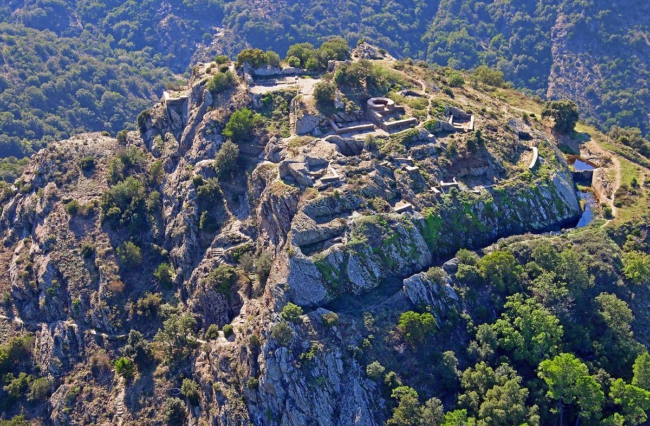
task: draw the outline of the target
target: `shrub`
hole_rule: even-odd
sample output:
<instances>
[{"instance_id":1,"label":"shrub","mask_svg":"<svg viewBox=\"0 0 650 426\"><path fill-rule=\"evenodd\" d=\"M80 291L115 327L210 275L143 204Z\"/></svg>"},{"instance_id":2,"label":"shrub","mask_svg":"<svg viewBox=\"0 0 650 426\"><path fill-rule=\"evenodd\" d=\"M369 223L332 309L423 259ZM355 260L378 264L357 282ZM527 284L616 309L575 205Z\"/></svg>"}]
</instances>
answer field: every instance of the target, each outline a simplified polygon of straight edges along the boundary
<instances>
[{"instance_id":1,"label":"shrub","mask_svg":"<svg viewBox=\"0 0 650 426\"><path fill-rule=\"evenodd\" d=\"M127 139L127 132L126 130L122 130L117 133L116 138L119 144L122 145L126 145Z\"/></svg>"},{"instance_id":2,"label":"shrub","mask_svg":"<svg viewBox=\"0 0 650 426\"><path fill-rule=\"evenodd\" d=\"M220 65L229 63L230 61L230 59L225 55L217 55L214 60L216 63Z\"/></svg>"},{"instance_id":3,"label":"shrub","mask_svg":"<svg viewBox=\"0 0 650 426\"><path fill-rule=\"evenodd\" d=\"M228 324L225 324L223 328L224 337L227 338L228 338L234 334L234 330L232 325Z\"/></svg>"},{"instance_id":4,"label":"shrub","mask_svg":"<svg viewBox=\"0 0 650 426\"><path fill-rule=\"evenodd\" d=\"M476 68L472 75L472 82L479 82L490 86L497 87L505 87L504 73L500 71L491 69L483 65Z\"/></svg>"},{"instance_id":5,"label":"shrub","mask_svg":"<svg viewBox=\"0 0 650 426\"><path fill-rule=\"evenodd\" d=\"M314 86L314 97L317 103L321 107L330 107L336 98L336 93L337 89L335 83L326 81L321 81Z\"/></svg>"},{"instance_id":6,"label":"shrub","mask_svg":"<svg viewBox=\"0 0 650 426\"><path fill-rule=\"evenodd\" d=\"M300 59L294 56L292 56L287 58L287 62L290 67L300 67L301 63L300 64Z\"/></svg>"},{"instance_id":7,"label":"shrub","mask_svg":"<svg viewBox=\"0 0 650 426\"><path fill-rule=\"evenodd\" d=\"M270 50L266 52L267 59L268 57L268 62L271 67L279 67L281 62L281 58L280 57L276 52Z\"/></svg>"},{"instance_id":8,"label":"shrub","mask_svg":"<svg viewBox=\"0 0 650 426\"><path fill-rule=\"evenodd\" d=\"M432 314L428 313L424 313L420 314L412 311L409 311L402 314L399 319L398 328L403 334L406 341L414 346L423 343L426 338L433 333L436 326L436 321Z\"/></svg>"},{"instance_id":9,"label":"shrub","mask_svg":"<svg viewBox=\"0 0 650 426\"><path fill-rule=\"evenodd\" d=\"M127 241L117 248L117 252L120 262L127 270L131 270L138 266L142 263L142 258L141 249L131 241Z\"/></svg>"},{"instance_id":10,"label":"shrub","mask_svg":"<svg viewBox=\"0 0 650 426\"><path fill-rule=\"evenodd\" d=\"M163 413L163 417L166 425L171 426L182 426L185 420L186 414L185 406L182 400L174 397L175 398L168 398L164 404Z\"/></svg>"},{"instance_id":11,"label":"shrub","mask_svg":"<svg viewBox=\"0 0 650 426\"><path fill-rule=\"evenodd\" d=\"M108 355L104 350L100 350L92 355L90 358L90 364L91 370L93 374L97 375L101 373L109 371L111 367L110 357Z\"/></svg>"},{"instance_id":12,"label":"shrub","mask_svg":"<svg viewBox=\"0 0 650 426\"><path fill-rule=\"evenodd\" d=\"M237 57L237 66L240 67L246 62L253 68L259 68L267 66L269 63L269 56L260 49L244 49Z\"/></svg>"},{"instance_id":13,"label":"shrub","mask_svg":"<svg viewBox=\"0 0 650 426\"><path fill-rule=\"evenodd\" d=\"M303 313L302 308L290 302L282 309L281 316L284 320L296 323L300 323L301 319L300 317Z\"/></svg>"},{"instance_id":14,"label":"shrub","mask_svg":"<svg viewBox=\"0 0 650 426\"><path fill-rule=\"evenodd\" d=\"M217 324L211 324L206 331L204 335L205 339L212 340L214 340L218 338L219 334L218 335L219 328Z\"/></svg>"},{"instance_id":15,"label":"shrub","mask_svg":"<svg viewBox=\"0 0 650 426\"><path fill-rule=\"evenodd\" d=\"M385 371L385 368L377 361L375 361L371 363L366 367L366 372L367 376L373 380L377 381L380 380L383 375Z\"/></svg>"},{"instance_id":16,"label":"shrub","mask_svg":"<svg viewBox=\"0 0 650 426\"><path fill-rule=\"evenodd\" d=\"M235 75L231 71L227 70L226 72L220 72L213 76L211 80L206 84L206 90L215 93L220 93L234 86L236 81Z\"/></svg>"},{"instance_id":17,"label":"shrub","mask_svg":"<svg viewBox=\"0 0 650 426\"><path fill-rule=\"evenodd\" d=\"M117 374L127 380L131 379L135 372L135 364L131 360L127 358L121 357L115 363L115 370Z\"/></svg>"},{"instance_id":18,"label":"shrub","mask_svg":"<svg viewBox=\"0 0 650 426\"><path fill-rule=\"evenodd\" d=\"M250 377L247 382L247 387L252 390L258 389L259 385L259 381L257 378L251 377Z\"/></svg>"},{"instance_id":19,"label":"shrub","mask_svg":"<svg viewBox=\"0 0 650 426\"><path fill-rule=\"evenodd\" d=\"M257 335L253 334L249 337L249 344L254 347L258 347L261 346L261 342L259 337Z\"/></svg>"},{"instance_id":20,"label":"shrub","mask_svg":"<svg viewBox=\"0 0 650 426\"><path fill-rule=\"evenodd\" d=\"M290 344L293 339L293 331L290 326L285 320L272 327L271 336L276 342L280 346L286 346Z\"/></svg>"},{"instance_id":21,"label":"shrub","mask_svg":"<svg viewBox=\"0 0 650 426\"><path fill-rule=\"evenodd\" d=\"M35 401L40 402L46 400L50 392L50 383L48 379L44 378L38 378L33 380L29 386L29 395L28 397L29 401Z\"/></svg>"},{"instance_id":22,"label":"shrub","mask_svg":"<svg viewBox=\"0 0 650 426\"><path fill-rule=\"evenodd\" d=\"M154 272L154 277L162 286L166 288L170 288L172 284L173 274L173 268L167 263L163 263L158 266Z\"/></svg>"},{"instance_id":23,"label":"shrub","mask_svg":"<svg viewBox=\"0 0 650 426\"><path fill-rule=\"evenodd\" d=\"M327 313L322 315L322 319L326 326L331 327L335 327L333 326L337 325L338 321L339 318L337 314L333 312L329 312Z\"/></svg>"},{"instance_id":24,"label":"shrub","mask_svg":"<svg viewBox=\"0 0 650 426\"><path fill-rule=\"evenodd\" d=\"M235 269L228 265L220 265L206 276L205 282L218 292L225 296L229 296L231 291L231 287L236 284L238 276Z\"/></svg>"},{"instance_id":25,"label":"shrub","mask_svg":"<svg viewBox=\"0 0 650 426\"><path fill-rule=\"evenodd\" d=\"M84 156L80 161L79 165L80 167L84 172L88 172L92 170L95 166L95 160L93 157L89 156Z\"/></svg>"},{"instance_id":26,"label":"shrub","mask_svg":"<svg viewBox=\"0 0 650 426\"><path fill-rule=\"evenodd\" d=\"M138 127L141 133L144 133L146 130L147 123L150 118L151 118L151 114L149 110L143 110L137 117L137 121Z\"/></svg>"},{"instance_id":27,"label":"shrub","mask_svg":"<svg viewBox=\"0 0 650 426\"><path fill-rule=\"evenodd\" d=\"M453 72L449 75L448 80L448 82L449 86L454 87L460 87L464 85L465 81L461 73L457 72Z\"/></svg>"},{"instance_id":28,"label":"shrub","mask_svg":"<svg viewBox=\"0 0 650 426\"><path fill-rule=\"evenodd\" d=\"M255 114L247 108L244 108L232 114L227 124L223 133L227 137L238 143L245 142L253 136L255 127L261 123L261 117L259 114Z\"/></svg>"},{"instance_id":29,"label":"shrub","mask_svg":"<svg viewBox=\"0 0 650 426\"><path fill-rule=\"evenodd\" d=\"M542 118L547 119L552 119L554 123L553 129L559 133L568 134L573 132L579 119L579 114L577 105L573 101L567 100L561 100L559 101L550 101L545 103L542 110Z\"/></svg>"},{"instance_id":30,"label":"shrub","mask_svg":"<svg viewBox=\"0 0 650 426\"><path fill-rule=\"evenodd\" d=\"M222 145L216 155L214 165L217 174L221 177L226 177L231 176L236 169L237 164L237 160L239 156L239 147L234 143L228 140L222 144Z\"/></svg>"},{"instance_id":31,"label":"shrub","mask_svg":"<svg viewBox=\"0 0 650 426\"><path fill-rule=\"evenodd\" d=\"M472 265L476 265L478 263L479 257L476 253L466 249L459 249L455 256L458 260L460 264Z\"/></svg>"},{"instance_id":32,"label":"shrub","mask_svg":"<svg viewBox=\"0 0 650 426\"><path fill-rule=\"evenodd\" d=\"M143 297L139 298L135 304L136 313L140 316L150 317L156 316L162 304L162 295L158 293L154 293L146 292Z\"/></svg>"},{"instance_id":33,"label":"shrub","mask_svg":"<svg viewBox=\"0 0 650 426\"><path fill-rule=\"evenodd\" d=\"M194 381L187 378L183 380L181 387L181 392L190 402L190 403L195 405L198 404L199 398L199 388L198 384Z\"/></svg>"},{"instance_id":34,"label":"shrub","mask_svg":"<svg viewBox=\"0 0 650 426\"><path fill-rule=\"evenodd\" d=\"M259 281L264 285L266 282L271 271L272 266L273 258L271 254L267 252L263 252L257 260L256 270Z\"/></svg>"},{"instance_id":35,"label":"shrub","mask_svg":"<svg viewBox=\"0 0 650 426\"><path fill-rule=\"evenodd\" d=\"M79 202L77 200L73 200L67 203L65 208L67 213L72 216L76 215L78 213L80 206Z\"/></svg>"},{"instance_id":36,"label":"shrub","mask_svg":"<svg viewBox=\"0 0 650 426\"><path fill-rule=\"evenodd\" d=\"M87 259L92 257L95 253L95 246L89 243L84 243L82 246L81 253L83 257Z\"/></svg>"}]
</instances>

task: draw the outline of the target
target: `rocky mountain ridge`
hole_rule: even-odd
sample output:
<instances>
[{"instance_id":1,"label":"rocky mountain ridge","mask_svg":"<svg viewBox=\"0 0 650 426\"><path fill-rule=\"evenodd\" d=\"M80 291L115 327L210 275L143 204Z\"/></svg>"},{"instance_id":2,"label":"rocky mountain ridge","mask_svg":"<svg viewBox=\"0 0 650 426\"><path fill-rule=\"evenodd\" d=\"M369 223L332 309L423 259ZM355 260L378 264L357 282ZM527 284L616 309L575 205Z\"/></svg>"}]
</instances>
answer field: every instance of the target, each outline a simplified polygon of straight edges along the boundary
<instances>
[{"instance_id":1,"label":"rocky mountain ridge","mask_svg":"<svg viewBox=\"0 0 650 426\"><path fill-rule=\"evenodd\" d=\"M381 424L388 413L377 384L362 374L364 367L346 348L360 346L360 319L334 308L343 297L365 303L362 296L377 290L389 292L378 303L405 307L431 303L439 320L459 301L451 278L441 287L422 274L437 261L451 257L460 248L478 249L509 235L544 231L577 221L582 211L568 165L551 136L537 119L524 123L521 114L482 90L467 87L439 97L452 108L474 110L480 132L478 150L466 148L476 133L431 133L423 127L378 138L374 145L364 137L281 137L263 131L242 145L234 180L217 176L213 160L226 141L222 131L233 113L261 103L244 83L219 94L205 90L217 64L199 65L181 103L160 102L139 118L140 129L119 140L97 134L83 135L52 145L36 154L3 206L0 225L4 244L1 255L11 268L1 285L11 294L12 308L6 312L35 333L40 373L52 383L53 395L40 414L47 424L157 424L162 413L156 408L180 387L179 377L190 377L199 384L197 400L188 411L188 424ZM139 330L148 341L163 322L189 314L197 324L186 332L192 353L179 367L171 360L148 364L134 382L91 371L91 358L104 353L115 359L125 352L128 330ZM273 259L267 279L239 269L244 252ZM309 312L288 323L280 313L290 301ZM225 330L210 340L197 337L214 323ZM162 262L172 267L168 283L156 275ZM321 185L332 169L337 170L338 186ZM540 153L539 164L530 169L531 146ZM381 150L397 140L403 154ZM230 277L224 290L214 270ZM386 285L391 280L403 283L404 290ZM461 183L444 188L443 184L459 177ZM226 335L225 325L231 325L235 335ZM155 355L162 357L164 344Z\"/></svg>"}]
</instances>

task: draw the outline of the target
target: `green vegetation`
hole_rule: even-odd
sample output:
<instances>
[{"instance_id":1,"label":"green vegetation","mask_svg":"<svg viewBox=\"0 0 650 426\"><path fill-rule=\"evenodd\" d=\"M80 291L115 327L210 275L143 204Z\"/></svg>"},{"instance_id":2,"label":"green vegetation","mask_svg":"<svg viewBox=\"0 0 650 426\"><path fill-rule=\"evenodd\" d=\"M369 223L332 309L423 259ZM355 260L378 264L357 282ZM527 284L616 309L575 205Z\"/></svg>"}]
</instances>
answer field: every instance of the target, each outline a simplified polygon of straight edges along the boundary
<instances>
[{"instance_id":1,"label":"green vegetation","mask_svg":"<svg viewBox=\"0 0 650 426\"><path fill-rule=\"evenodd\" d=\"M173 397L175 398L168 398L165 402L163 409L163 416L166 426L181 426L185 423L186 412L185 405L181 399Z\"/></svg>"},{"instance_id":2,"label":"green vegetation","mask_svg":"<svg viewBox=\"0 0 650 426\"><path fill-rule=\"evenodd\" d=\"M216 93L220 93L236 85L236 76L229 70L225 72L220 72L213 76L211 80L206 84L206 89L211 92Z\"/></svg>"},{"instance_id":3,"label":"green vegetation","mask_svg":"<svg viewBox=\"0 0 650 426\"><path fill-rule=\"evenodd\" d=\"M228 324L225 324L223 328L223 333L225 338L228 338L234 334L234 329L232 325Z\"/></svg>"},{"instance_id":4,"label":"green vegetation","mask_svg":"<svg viewBox=\"0 0 650 426\"><path fill-rule=\"evenodd\" d=\"M115 370L117 374L127 380L131 379L134 375L135 371L135 365L132 361L127 358L122 357L118 359L115 363Z\"/></svg>"},{"instance_id":5,"label":"green vegetation","mask_svg":"<svg viewBox=\"0 0 650 426\"><path fill-rule=\"evenodd\" d=\"M542 110L542 118L552 119L554 123L553 129L563 134L571 134L574 130L579 118L578 107L574 102L566 100L559 101L550 101L545 104Z\"/></svg>"},{"instance_id":6,"label":"green vegetation","mask_svg":"<svg viewBox=\"0 0 650 426\"><path fill-rule=\"evenodd\" d=\"M238 143L249 142L252 137L255 130L261 123L261 116L246 108L236 111L230 118L224 130L223 134L234 142Z\"/></svg>"},{"instance_id":7,"label":"green vegetation","mask_svg":"<svg viewBox=\"0 0 650 426\"><path fill-rule=\"evenodd\" d=\"M239 155L239 146L227 139L216 154L214 166L219 176L224 178L232 176L233 172L236 170L237 162Z\"/></svg>"},{"instance_id":8,"label":"green vegetation","mask_svg":"<svg viewBox=\"0 0 650 426\"><path fill-rule=\"evenodd\" d=\"M288 346L293 339L293 331L290 325L286 321L282 321L272 327L271 338L274 339L279 346Z\"/></svg>"},{"instance_id":9,"label":"green vegetation","mask_svg":"<svg viewBox=\"0 0 650 426\"><path fill-rule=\"evenodd\" d=\"M301 322L301 318L300 317L303 313L302 308L290 302L282 309L281 316L284 320L297 324Z\"/></svg>"}]
</instances>

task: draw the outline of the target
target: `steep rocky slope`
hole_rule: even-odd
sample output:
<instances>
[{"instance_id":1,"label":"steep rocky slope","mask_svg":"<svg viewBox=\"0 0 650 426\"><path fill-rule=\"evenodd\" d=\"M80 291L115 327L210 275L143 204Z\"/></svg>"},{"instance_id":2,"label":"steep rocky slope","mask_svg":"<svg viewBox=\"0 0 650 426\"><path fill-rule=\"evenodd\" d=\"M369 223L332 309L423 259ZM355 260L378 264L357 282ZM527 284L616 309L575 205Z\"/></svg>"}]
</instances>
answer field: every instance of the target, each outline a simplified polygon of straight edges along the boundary
<instances>
[{"instance_id":1,"label":"steep rocky slope","mask_svg":"<svg viewBox=\"0 0 650 426\"><path fill-rule=\"evenodd\" d=\"M33 332L40 375L50 380L52 395L47 402L26 410L52 424L158 424L164 412L158 408L181 387L182 378L192 378L199 386L188 413L190 424L381 424L389 413L379 385L366 377L354 349L362 346L364 321L359 313L376 305L390 306L388 317L421 303L431 304L441 321L459 300L451 285L437 286L422 272L463 248L479 249L509 235L558 229L579 219L581 209L570 171L553 138L539 121L512 109L485 90L466 87L445 94L428 89L446 111L474 111L479 132L432 134L423 127L374 139L333 136L283 138L260 128L256 137L242 143L235 177L218 177L212 164L225 141L221 131L235 110L265 105L243 84L220 94L204 89L216 68L212 63L197 67L186 97L177 102L160 102L140 117L140 128L119 141L99 134L82 135L50 146L36 154L4 204L0 221L3 243L0 255L10 270L0 285L10 301L5 306L7 335ZM168 339L158 333L151 358L139 366L135 380L114 376L105 361L137 352L136 345L147 345L164 321ZM267 276L242 267L245 253L273 260ZM302 306L308 313L287 323L279 313L289 301ZM234 326L234 332L202 337L211 324ZM196 321L186 329L174 322L182 317ZM167 280L159 273L161 264L172 266ZM416 76L423 71L414 67L401 72ZM432 84L447 77L431 72ZM5 413L17 414L21 406L17 404ZM130 334L138 329L146 343ZM529 167L535 152L540 154L536 164ZM444 186L454 178L458 185Z\"/></svg>"}]
</instances>

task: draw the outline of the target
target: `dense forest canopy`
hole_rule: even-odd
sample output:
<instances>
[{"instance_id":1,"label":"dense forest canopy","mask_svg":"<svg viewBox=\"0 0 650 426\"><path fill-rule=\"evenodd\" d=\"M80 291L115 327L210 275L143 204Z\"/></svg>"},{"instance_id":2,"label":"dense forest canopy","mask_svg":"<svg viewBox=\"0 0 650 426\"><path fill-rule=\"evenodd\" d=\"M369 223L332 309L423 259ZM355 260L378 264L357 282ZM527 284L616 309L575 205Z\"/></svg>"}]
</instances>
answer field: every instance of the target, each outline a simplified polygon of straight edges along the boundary
<instances>
[{"instance_id":1,"label":"dense forest canopy","mask_svg":"<svg viewBox=\"0 0 650 426\"><path fill-rule=\"evenodd\" d=\"M380 0L369 2L354 0L324 2L320 0L264 2L251 0L117 1L14 0L0 4L0 34L3 46L0 61L0 144L3 156L27 154L49 142L80 132L105 130L114 133L128 126L138 112L160 96L164 84L177 80L197 60L196 54L214 49L232 55L246 44L284 54L291 44L302 42L320 43L337 34L354 44L361 38L376 44L398 57L410 57L462 69L472 69L482 64L501 70L513 86L543 97L575 99L587 121L605 130L614 125L640 127L645 135L649 129L647 114L650 96L647 86L650 29L644 17L649 7L640 0L626 0L617 6L603 0L504 1L450 0Z\"/></svg>"}]
</instances>

